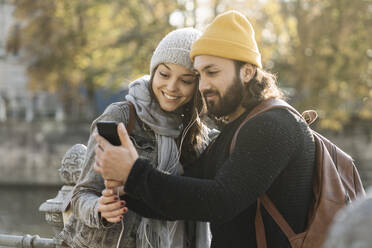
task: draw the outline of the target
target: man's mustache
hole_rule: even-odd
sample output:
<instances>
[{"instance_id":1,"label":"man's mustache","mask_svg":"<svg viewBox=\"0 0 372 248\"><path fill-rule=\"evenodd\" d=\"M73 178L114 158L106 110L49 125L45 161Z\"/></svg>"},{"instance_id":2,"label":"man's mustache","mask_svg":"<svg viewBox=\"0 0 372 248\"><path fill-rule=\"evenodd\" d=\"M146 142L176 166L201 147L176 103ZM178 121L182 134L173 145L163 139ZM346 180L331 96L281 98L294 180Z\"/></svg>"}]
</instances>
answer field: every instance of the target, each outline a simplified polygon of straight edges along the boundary
<instances>
[{"instance_id":1,"label":"man's mustache","mask_svg":"<svg viewBox=\"0 0 372 248\"><path fill-rule=\"evenodd\" d=\"M209 95L214 95L219 93L215 90L206 90L202 92L203 97L207 97Z\"/></svg>"}]
</instances>

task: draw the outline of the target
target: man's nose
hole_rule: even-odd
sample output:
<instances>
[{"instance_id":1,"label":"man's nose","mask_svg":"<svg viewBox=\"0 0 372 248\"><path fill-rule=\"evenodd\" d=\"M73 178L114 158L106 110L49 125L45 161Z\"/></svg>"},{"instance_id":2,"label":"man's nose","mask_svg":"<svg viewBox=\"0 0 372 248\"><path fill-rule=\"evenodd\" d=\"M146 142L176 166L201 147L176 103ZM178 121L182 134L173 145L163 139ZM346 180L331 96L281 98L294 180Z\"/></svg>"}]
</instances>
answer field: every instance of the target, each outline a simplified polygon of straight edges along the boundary
<instances>
[{"instance_id":1,"label":"man's nose","mask_svg":"<svg viewBox=\"0 0 372 248\"><path fill-rule=\"evenodd\" d=\"M207 90L211 88L211 85L205 77L201 76L200 75L199 82L199 91L202 93Z\"/></svg>"}]
</instances>

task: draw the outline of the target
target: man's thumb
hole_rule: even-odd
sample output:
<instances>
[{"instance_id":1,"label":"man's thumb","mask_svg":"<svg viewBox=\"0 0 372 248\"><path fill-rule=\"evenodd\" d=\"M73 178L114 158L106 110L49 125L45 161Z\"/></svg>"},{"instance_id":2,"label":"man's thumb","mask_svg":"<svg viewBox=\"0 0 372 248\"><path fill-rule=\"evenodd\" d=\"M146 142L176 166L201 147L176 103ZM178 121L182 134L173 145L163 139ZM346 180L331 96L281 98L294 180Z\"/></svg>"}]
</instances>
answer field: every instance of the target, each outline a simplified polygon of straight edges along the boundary
<instances>
[{"instance_id":1,"label":"man's thumb","mask_svg":"<svg viewBox=\"0 0 372 248\"><path fill-rule=\"evenodd\" d=\"M125 147L129 147L127 146L129 145L131 141L128 134L126 129L123 123L119 123L117 132L118 132L119 137L121 142L121 145Z\"/></svg>"}]
</instances>

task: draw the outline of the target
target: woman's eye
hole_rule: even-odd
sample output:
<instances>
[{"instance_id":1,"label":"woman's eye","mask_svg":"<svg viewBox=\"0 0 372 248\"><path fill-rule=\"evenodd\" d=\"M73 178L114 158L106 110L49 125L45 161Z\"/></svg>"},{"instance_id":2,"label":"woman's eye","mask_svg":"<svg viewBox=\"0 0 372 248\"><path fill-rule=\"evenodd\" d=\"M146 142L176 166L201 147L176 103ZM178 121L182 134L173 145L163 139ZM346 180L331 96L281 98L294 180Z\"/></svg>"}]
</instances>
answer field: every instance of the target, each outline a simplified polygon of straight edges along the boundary
<instances>
[{"instance_id":1,"label":"woman's eye","mask_svg":"<svg viewBox=\"0 0 372 248\"><path fill-rule=\"evenodd\" d=\"M162 77L167 78L168 76L166 73L160 72L159 73Z\"/></svg>"},{"instance_id":2,"label":"woman's eye","mask_svg":"<svg viewBox=\"0 0 372 248\"><path fill-rule=\"evenodd\" d=\"M186 80L180 80L185 84L190 85L194 83L194 81Z\"/></svg>"}]
</instances>

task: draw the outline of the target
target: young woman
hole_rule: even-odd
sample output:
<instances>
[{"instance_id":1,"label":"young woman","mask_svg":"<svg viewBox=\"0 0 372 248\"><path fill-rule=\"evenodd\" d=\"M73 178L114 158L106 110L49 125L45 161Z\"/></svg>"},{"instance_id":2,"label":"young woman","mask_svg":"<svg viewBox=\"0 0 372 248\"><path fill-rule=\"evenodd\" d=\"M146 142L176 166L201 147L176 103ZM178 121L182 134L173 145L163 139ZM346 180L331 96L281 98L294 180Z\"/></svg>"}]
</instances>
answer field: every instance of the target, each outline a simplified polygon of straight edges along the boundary
<instances>
[{"instance_id":1,"label":"young woman","mask_svg":"<svg viewBox=\"0 0 372 248\"><path fill-rule=\"evenodd\" d=\"M209 247L210 237L207 223L179 221L168 221L148 219L121 207L123 203L116 194L105 198L100 194L105 188L103 178L93 170L95 159L95 151L96 143L93 136L96 131L96 122L104 120L109 120L123 123L128 126L130 111L129 101L135 108L135 120L134 127L130 135L131 139L135 145L140 157L151 160L157 169L170 174L182 174L187 165L192 163L206 146L209 141L208 134L209 130L200 122L199 113L202 108L202 101L192 68L192 62L189 56L192 43L200 36L199 31L191 28L177 29L165 36L156 49L151 60L150 75L141 77L130 84L127 101L111 104L100 117L95 120L91 127L91 134L88 144L88 149L82 173L73 193L71 203L73 211L73 216L68 222L60 236L70 247L152 247L156 248L187 247ZM113 207L126 213L125 219L113 224L109 217ZM110 203L103 199L111 199Z\"/></svg>"}]
</instances>

